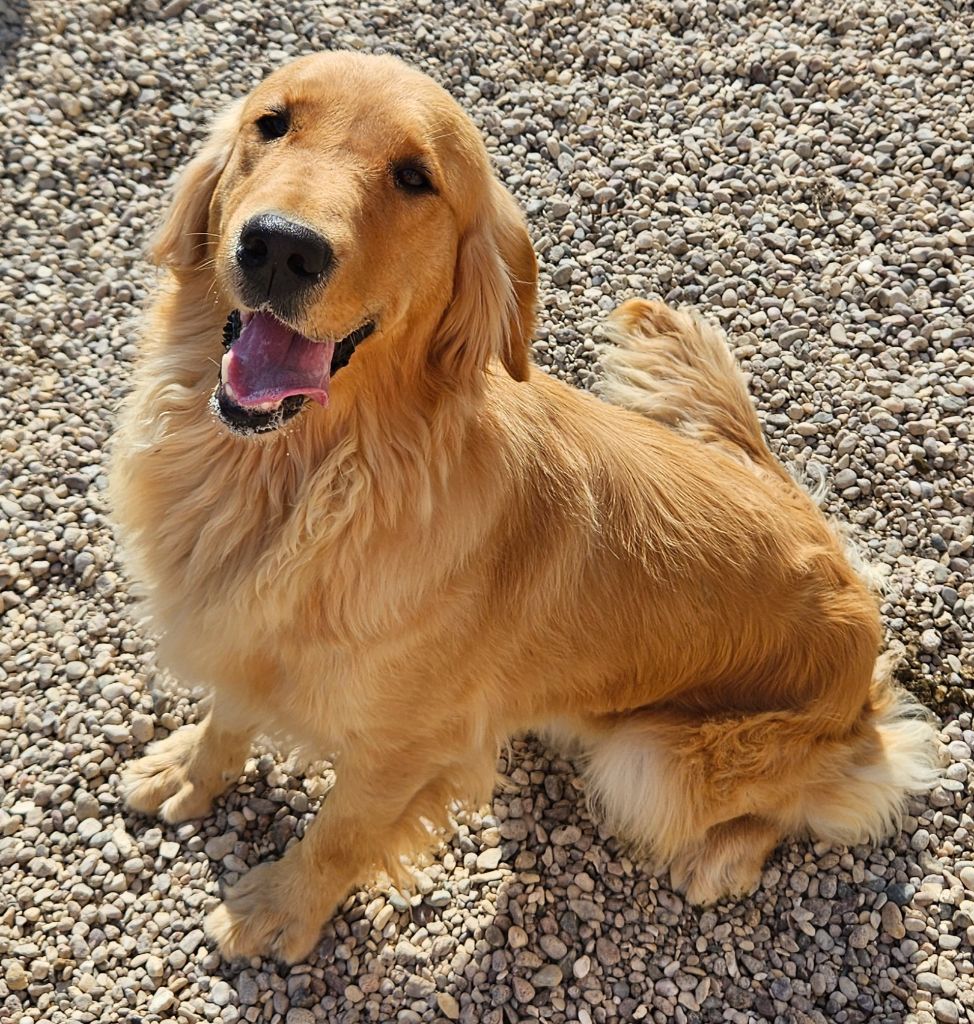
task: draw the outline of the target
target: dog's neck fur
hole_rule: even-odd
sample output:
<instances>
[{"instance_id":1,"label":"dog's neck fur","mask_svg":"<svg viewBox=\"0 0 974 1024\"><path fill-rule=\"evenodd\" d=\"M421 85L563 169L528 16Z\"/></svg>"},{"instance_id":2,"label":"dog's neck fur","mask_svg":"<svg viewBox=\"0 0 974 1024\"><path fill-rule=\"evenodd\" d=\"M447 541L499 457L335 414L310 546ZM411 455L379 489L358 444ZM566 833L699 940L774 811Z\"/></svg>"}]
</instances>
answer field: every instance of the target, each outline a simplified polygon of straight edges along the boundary
<instances>
[{"instance_id":1,"label":"dog's neck fur","mask_svg":"<svg viewBox=\"0 0 974 1024\"><path fill-rule=\"evenodd\" d=\"M415 355L423 347L386 337L369 338L342 371L327 408L311 404L277 433L253 438L234 436L213 415L208 402L218 377L221 329L227 311L214 299L213 282L202 275L172 279L150 310L135 384L140 400L127 405L119 429L140 446L123 445L128 457L116 457L113 500L124 544L141 563L132 567L154 595L165 595L172 607L156 611L161 620L193 615L214 598L199 581L220 578L225 590L219 602L232 605L233 580L248 593L279 573L300 571L302 553L312 546L318 552L341 545L343 567L382 557L388 539L428 530L483 403L485 380L460 388L437 379L438 370ZM251 510L247 523L228 527L226 510L246 506ZM170 582L177 577L197 582L180 587ZM229 491L243 492L243 500L228 500ZM441 537L439 542L465 544L464 539ZM185 522L197 522L198 531L186 531ZM327 564L316 571L327 579Z\"/></svg>"}]
</instances>

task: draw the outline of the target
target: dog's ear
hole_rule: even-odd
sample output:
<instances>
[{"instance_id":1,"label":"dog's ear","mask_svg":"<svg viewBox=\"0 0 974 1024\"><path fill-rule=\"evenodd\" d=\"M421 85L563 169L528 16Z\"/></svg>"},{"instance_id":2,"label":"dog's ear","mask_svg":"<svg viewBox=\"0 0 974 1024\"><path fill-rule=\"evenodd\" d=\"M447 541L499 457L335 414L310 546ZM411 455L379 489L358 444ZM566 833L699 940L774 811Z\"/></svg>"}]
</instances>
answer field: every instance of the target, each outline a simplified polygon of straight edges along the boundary
<instances>
[{"instance_id":1,"label":"dog's ear","mask_svg":"<svg viewBox=\"0 0 974 1024\"><path fill-rule=\"evenodd\" d=\"M150 242L149 255L156 264L177 271L189 270L199 265L205 257L208 246L208 225L210 204L215 187L229 159L238 130L243 100L234 103L216 118L203 148L189 163L176 180L163 221Z\"/></svg>"},{"instance_id":2,"label":"dog's ear","mask_svg":"<svg viewBox=\"0 0 974 1024\"><path fill-rule=\"evenodd\" d=\"M469 381L484 370L492 357L498 357L510 376L519 381L527 380L530 365L529 350L535 323L537 294L537 262L524 220L513 199L499 183L491 179L486 200L459 243L451 302L440 324L433 350L433 358L449 376L460 381Z\"/></svg>"}]
</instances>

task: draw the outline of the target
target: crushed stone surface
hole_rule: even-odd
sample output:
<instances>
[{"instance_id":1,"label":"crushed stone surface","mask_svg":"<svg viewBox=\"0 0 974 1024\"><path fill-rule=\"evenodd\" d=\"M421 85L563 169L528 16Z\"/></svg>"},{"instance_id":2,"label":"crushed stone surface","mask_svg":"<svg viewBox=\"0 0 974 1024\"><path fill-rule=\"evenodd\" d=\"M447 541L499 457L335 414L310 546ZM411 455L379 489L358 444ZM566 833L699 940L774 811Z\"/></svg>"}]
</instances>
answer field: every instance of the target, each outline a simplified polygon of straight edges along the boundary
<instances>
[{"instance_id":1,"label":"crushed stone surface","mask_svg":"<svg viewBox=\"0 0 974 1024\"><path fill-rule=\"evenodd\" d=\"M974 11L960 0L791 3L771 0L481 3L259 0L1 0L0 14L0 337L0 1020L44 1022L445 1022L715 1022L956 1024L974 1020L974 825L971 808L974 593L974 486L971 437L974 388ZM141 255L170 178L203 137L211 114L291 56L333 47L393 52L424 68L459 99L483 130L500 175L525 209L540 259L543 313L534 356L550 372L585 388L594 381L593 332L607 310L634 294L695 306L724 327L744 368L773 449L814 483L887 581L882 611L890 642L905 652L901 681L935 709L943 725L945 772L939 787L912 804L901 835L880 848L835 849L794 842L777 851L756 894L738 903L696 910L626 855L588 816L572 764L531 739L517 740L500 766L510 784L486 814L470 813L409 894L379 883L350 897L307 964L287 970L267 960L227 966L209 948L200 926L221 885L287 847L323 797L331 779L264 752L208 819L172 828L127 814L116 795L120 766L198 712L187 696L154 696L153 642L136 623L129 585L117 561L102 488L113 419L136 353L139 311L156 277Z\"/></svg>"}]
</instances>

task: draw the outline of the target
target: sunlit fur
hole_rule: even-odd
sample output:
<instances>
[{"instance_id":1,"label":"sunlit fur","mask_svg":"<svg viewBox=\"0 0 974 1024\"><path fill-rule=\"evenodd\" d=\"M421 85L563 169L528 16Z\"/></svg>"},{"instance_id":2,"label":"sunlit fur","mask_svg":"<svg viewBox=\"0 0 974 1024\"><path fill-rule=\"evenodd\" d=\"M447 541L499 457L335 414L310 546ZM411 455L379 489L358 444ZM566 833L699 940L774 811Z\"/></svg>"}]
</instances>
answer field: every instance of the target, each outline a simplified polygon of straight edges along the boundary
<instances>
[{"instance_id":1,"label":"sunlit fur","mask_svg":"<svg viewBox=\"0 0 974 1024\"><path fill-rule=\"evenodd\" d=\"M610 319L603 400L578 392L528 364L537 272L523 220L494 178L475 128L440 88L393 59L334 53L301 61L277 73L225 116L180 181L153 254L169 271L144 325L140 364L115 442L110 495L130 572L144 588L166 666L215 693L204 722L165 740L127 771L122 785L130 806L174 820L201 814L243 767L255 730L283 732L318 755L336 754L338 781L302 841L244 878L207 920L225 955L269 952L293 962L310 952L323 922L351 888L421 844L453 798L484 799L492 789L497 745L519 729L553 730L578 742L594 806L697 901L714 901L756 885L764 859L784 835L806 832L841 842L880 838L894 827L906 793L931 783L933 732L877 666L881 634L875 599L848 562L839 536L767 450L746 391L720 334L697 320L653 303L629 302ZM241 220L266 207L310 224L334 240L339 268L307 312L307 328L337 337L369 315L379 328L333 381L328 408L310 405L281 431L254 440L233 435L210 412L223 321L237 303L227 262ZM421 199L398 193L384 169L404 150L420 150L435 168L439 194ZM281 98L302 112L296 134L262 149L251 123Z\"/></svg>"}]
</instances>

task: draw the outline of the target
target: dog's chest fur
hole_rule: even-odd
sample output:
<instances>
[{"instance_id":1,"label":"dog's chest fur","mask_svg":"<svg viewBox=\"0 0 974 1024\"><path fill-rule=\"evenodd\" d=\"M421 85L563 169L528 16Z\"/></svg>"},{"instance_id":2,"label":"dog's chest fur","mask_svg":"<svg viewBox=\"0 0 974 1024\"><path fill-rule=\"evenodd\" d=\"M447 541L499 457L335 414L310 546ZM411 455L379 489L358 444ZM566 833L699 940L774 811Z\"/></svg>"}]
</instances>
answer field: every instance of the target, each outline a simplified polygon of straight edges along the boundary
<instances>
[{"instance_id":1,"label":"dog's chest fur","mask_svg":"<svg viewBox=\"0 0 974 1024\"><path fill-rule=\"evenodd\" d=\"M127 405L117 441L113 470L113 502L125 556L144 591L148 610L160 637L160 660L184 679L208 684L260 709L261 718L278 717L292 735L306 722L319 746L361 726L373 690L420 661L423 644L441 629L444 608L455 612L465 599L462 580L451 580L444 548L467 546L467 540L436 528L405 495L394 524L383 508L394 479L376 479L351 441L339 442L321 458L312 459L300 445L289 445L287 433L266 441L235 438L208 411L208 381L183 376L184 361L161 356L142 365L136 399ZM456 601L446 606L440 599L456 585Z\"/></svg>"}]
</instances>

